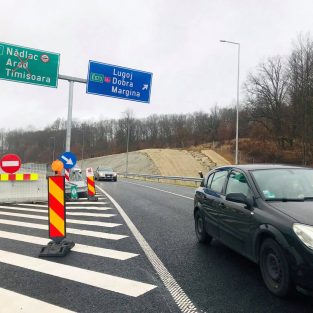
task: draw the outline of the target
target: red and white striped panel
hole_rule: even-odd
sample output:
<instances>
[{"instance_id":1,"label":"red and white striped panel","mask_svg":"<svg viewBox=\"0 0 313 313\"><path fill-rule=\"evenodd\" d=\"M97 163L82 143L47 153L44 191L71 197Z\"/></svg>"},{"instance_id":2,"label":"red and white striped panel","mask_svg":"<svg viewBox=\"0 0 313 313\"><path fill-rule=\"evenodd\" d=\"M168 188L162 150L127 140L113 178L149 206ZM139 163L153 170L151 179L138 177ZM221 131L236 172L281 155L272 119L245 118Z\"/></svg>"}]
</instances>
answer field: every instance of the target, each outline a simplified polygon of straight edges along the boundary
<instances>
[{"instance_id":1,"label":"red and white striped panel","mask_svg":"<svg viewBox=\"0 0 313 313\"><path fill-rule=\"evenodd\" d=\"M65 169L65 181L69 182L70 170L71 169Z\"/></svg>"}]
</instances>

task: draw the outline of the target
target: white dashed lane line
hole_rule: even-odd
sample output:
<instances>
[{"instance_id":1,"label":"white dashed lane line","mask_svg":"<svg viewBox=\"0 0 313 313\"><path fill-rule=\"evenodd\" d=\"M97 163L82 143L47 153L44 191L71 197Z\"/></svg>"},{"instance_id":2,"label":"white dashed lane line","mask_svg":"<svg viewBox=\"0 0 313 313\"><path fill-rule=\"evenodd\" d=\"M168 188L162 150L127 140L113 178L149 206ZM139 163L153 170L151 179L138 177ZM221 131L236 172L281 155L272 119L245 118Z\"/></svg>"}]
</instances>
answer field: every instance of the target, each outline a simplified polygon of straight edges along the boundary
<instances>
[{"instance_id":1,"label":"white dashed lane line","mask_svg":"<svg viewBox=\"0 0 313 313\"><path fill-rule=\"evenodd\" d=\"M166 193L180 197L192 200L194 200L194 198L190 197L175 193L161 189L149 186L144 185L131 182L126 181L128 182L125 183L134 185L139 186L145 188L147 188L159 191L165 193Z\"/></svg>"}]
</instances>

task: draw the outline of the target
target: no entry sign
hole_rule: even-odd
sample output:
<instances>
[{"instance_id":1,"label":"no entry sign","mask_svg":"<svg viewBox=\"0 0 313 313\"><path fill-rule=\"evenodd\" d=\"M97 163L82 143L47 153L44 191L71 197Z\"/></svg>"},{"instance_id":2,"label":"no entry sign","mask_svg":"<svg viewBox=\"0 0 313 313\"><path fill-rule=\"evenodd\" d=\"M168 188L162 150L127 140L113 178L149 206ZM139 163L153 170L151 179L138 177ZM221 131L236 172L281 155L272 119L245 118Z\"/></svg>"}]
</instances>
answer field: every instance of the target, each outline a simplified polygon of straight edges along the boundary
<instances>
[{"instance_id":1,"label":"no entry sign","mask_svg":"<svg viewBox=\"0 0 313 313\"><path fill-rule=\"evenodd\" d=\"M12 154L6 154L8 155L4 155L0 161L0 166L4 172L9 173L14 173L20 169L21 165L21 160L18 155Z\"/></svg>"}]
</instances>

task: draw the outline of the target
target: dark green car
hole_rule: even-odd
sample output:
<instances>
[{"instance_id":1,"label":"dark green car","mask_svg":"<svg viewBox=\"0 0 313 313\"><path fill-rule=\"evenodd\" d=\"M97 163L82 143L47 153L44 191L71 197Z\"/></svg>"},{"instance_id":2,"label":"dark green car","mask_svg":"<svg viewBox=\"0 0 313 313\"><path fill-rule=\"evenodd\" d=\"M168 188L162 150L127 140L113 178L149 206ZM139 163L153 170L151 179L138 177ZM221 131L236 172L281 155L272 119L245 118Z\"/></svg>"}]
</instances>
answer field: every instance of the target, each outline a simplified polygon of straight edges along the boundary
<instances>
[{"instance_id":1,"label":"dark green car","mask_svg":"<svg viewBox=\"0 0 313 313\"><path fill-rule=\"evenodd\" d=\"M278 165L236 165L215 168L204 177L200 187L196 191L194 201L194 209L195 229L198 241L202 243L209 243L214 237L226 245L255 262L259 265L265 285L274 294L278 296L286 296L295 285L313 292L313 169L301 167Z\"/></svg>"}]
</instances>

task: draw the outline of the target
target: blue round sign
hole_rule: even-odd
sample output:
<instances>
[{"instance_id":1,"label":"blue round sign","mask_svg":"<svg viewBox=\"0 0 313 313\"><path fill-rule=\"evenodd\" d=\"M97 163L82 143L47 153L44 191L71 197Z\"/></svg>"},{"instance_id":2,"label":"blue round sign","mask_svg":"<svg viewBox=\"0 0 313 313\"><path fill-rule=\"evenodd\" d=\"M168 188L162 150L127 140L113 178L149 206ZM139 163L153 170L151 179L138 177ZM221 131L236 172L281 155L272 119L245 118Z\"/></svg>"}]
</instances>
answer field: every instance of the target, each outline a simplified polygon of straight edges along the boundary
<instances>
[{"instance_id":1,"label":"blue round sign","mask_svg":"<svg viewBox=\"0 0 313 313\"><path fill-rule=\"evenodd\" d=\"M61 155L60 155L58 159L61 160L64 165L65 170L66 169L70 169L72 168L76 165L77 159L77 158L74 153L69 152L65 152Z\"/></svg>"}]
</instances>

